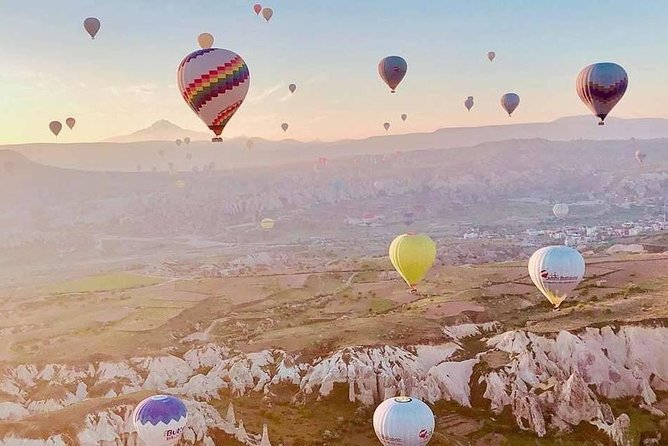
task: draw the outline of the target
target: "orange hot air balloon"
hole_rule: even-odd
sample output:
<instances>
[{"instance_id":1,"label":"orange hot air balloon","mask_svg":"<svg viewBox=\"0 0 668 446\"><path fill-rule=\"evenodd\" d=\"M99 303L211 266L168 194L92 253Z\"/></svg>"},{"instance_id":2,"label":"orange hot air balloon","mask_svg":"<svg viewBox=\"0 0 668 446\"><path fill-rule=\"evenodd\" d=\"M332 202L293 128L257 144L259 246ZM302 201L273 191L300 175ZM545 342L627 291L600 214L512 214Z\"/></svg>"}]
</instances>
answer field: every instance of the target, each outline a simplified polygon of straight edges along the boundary
<instances>
[{"instance_id":1,"label":"orange hot air balloon","mask_svg":"<svg viewBox=\"0 0 668 446\"><path fill-rule=\"evenodd\" d=\"M52 133L57 137L60 132L62 129L62 123L58 121L52 121L49 123L49 127Z\"/></svg>"}]
</instances>

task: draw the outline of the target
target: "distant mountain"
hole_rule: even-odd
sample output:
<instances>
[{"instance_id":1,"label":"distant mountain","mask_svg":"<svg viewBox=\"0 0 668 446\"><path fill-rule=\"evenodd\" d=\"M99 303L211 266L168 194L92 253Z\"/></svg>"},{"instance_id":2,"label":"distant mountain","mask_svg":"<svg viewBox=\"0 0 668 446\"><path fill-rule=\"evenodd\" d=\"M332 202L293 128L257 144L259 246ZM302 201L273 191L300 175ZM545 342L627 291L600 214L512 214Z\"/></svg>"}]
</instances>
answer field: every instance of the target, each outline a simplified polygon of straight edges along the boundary
<instances>
[{"instance_id":1,"label":"distant mountain","mask_svg":"<svg viewBox=\"0 0 668 446\"><path fill-rule=\"evenodd\" d=\"M210 136L206 133L185 129L174 124L167 120L159 120L147 128L139 130L128 135L113 137L104 141L107 142L128 143L137 142L160 141L174 141L177 139L182 139L188 136L192 141L201 140L209 140Z\"/></svg>"},{"instance_id":2,"label":"distant mountain","mask_svg":"<svg viewBox=\"0 0 668 446\"><path fill-rule=\"evenodd\" d=\"M25 144L0 147L16 151L39 163L56 166L89 170L168 170L171 166L178 170L200 169L210 162L223 169L281 165L303 162L315 162L320 156L332 159L368 155L392 154L397 151L406 152L429 149L453 149L476 146L483 143L515 140L538 139L553 141L604 140L646 140L668 138L668 119L654 118L630 119L610 118L604 126L598 126L596 119L590 116L560 118L552 122L438 129L433 132L378 136L357 140L343 140L331 142L302 142L290 139L275 141L253 138L255 143L251 151L246 148L245 138L231 138L220 144L211 144L209 134L192 132L181 128L167 121L159 121L151 127L124 137L112 138L116 142L65 144ZM190 136L193 142L188 146L175 146L174 139ZM137 142L119 142L124 140Z\"/></svg>"}]
</instances>

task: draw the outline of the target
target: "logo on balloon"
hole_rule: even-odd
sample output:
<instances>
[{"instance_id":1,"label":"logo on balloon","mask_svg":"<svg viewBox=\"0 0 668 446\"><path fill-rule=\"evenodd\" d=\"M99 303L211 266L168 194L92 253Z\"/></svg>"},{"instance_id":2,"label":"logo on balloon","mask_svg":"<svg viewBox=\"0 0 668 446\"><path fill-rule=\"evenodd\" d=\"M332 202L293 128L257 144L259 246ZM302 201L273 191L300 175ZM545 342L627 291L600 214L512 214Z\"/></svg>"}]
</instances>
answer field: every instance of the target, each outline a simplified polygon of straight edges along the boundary
<instances>
[{"instance_id":1,"label":"logo on balloon","mask_svg":"<svg viewBox=\"0 0 668 446\"><path fill-rule=\"evenodd\" d=\"M165 431L165 440L172 440L180 438L181 435L184 429L184 427L180 427L176 429L169 429Z\"/></svg>"},{"instance_id":2,"label":"logo on balloon","mask_svg":"<svg viewBox=\"0 0 668 446\"><path fill-rule=\"evenodd\" d=\"M548 278L549 274L550 273L546 270L541 270L540 274L543 279L544 277L544 279Z\"/></svg>"},{"instance_id":3,"label":"logo on balloon","mask_svg":"<svg viewBox=\"0 0 668 446\"><path fill-rule=\"evenodd\" d=\"M546 270L541 270L540 275L542 279L544 279L545 283L569 283L578 282L581 278L577 276L564 276L554 273L550 273Z\"/></svg>"},{"instance_id":4,"label":"logo on balloon","mask_svg":"<svg viewBox=\"0 0 668 446\"><path fill-rule=\"evenodd\" d=\"M428 429L423 429L419 431L418 436L421 439L427 439L431 437L431 431Z\"/></svg>"}]
</instances>

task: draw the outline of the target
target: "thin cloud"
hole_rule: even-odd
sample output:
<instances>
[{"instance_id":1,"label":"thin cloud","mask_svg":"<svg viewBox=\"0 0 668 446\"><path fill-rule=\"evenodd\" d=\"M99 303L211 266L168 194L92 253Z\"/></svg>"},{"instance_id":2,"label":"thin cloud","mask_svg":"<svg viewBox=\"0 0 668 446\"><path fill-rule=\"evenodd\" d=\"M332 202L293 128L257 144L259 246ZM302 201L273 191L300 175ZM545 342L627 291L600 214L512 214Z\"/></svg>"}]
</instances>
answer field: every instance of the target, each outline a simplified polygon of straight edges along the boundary
<instances>
[{"instance_id":1,"label":"thin cloud","mask_svg":"<svg viewBox=\"0 0 668 446\"><path fill-rule=\"evenodd\" d=\"M283 83L279 83L275 85L270 87L269 87L255 95L251 94L251 96L246 100L250 103L256 103L264 100L278 91L282 87Z\"/></svg>"}]
</instances>

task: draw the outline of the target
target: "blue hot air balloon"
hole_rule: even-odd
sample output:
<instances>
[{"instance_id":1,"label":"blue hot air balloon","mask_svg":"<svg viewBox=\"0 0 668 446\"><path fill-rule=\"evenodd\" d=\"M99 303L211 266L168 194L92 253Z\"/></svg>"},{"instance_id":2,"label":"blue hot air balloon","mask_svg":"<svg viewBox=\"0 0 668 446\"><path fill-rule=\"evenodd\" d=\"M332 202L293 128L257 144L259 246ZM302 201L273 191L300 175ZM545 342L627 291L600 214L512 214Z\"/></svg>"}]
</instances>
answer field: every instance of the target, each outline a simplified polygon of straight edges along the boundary
<instances>
[{"instance_id":1,"label":"blue hot air balloon","mask_svg":"<svg viewBox=\"0 0 668 446\"><path fill-rule=\"evenodd\" d=\"M133 418L135 427L139 437L147 446L171 446L177 444L181 438L188 419L188 412L186 407L182 401L178 398L170 395L157 395L147 398L138 404L134 411Z\"/></svg>"}]
</instances>

